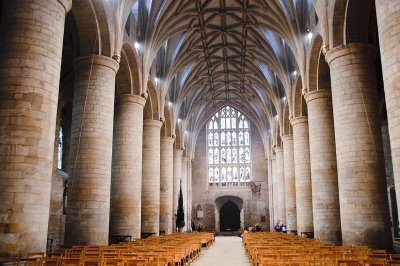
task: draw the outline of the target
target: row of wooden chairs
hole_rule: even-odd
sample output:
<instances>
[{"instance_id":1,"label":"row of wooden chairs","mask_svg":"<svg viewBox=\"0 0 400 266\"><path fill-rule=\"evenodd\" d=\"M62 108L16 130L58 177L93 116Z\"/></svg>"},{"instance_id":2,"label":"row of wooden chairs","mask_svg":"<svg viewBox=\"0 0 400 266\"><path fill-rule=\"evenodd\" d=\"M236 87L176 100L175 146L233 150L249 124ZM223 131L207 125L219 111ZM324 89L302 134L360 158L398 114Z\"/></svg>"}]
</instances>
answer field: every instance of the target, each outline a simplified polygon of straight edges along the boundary
<instances>
[{"instance_id":1,"label":"row of wooden chairs","mask_svg":"<svg viewBox=\"0 0 400 266\"><path fill-rule=\"evenodd\" d=\"M214 242L214 234L205 232L198 232L194 233L179 233L135 240L128 242L123 242L109 246L73 246L72 248L63 250L57 250L47 253L29 253L26 258L15 258L8 261L8 265L12 266L20 266L24 265L29 266L179 266L188 265L199 256L202 246L207 247ZM7 261L2 261L4 265L7 265Z\"/></svg>"},{"instance_id":2,"label":"row of wooden chairs","mask_svg":"<svg viewBox=\"0 0 400 266\"><path fill-rule=\"evenodd\" d=\"M384 250L374 250L364 246L334 246L325 244L318 239L314 239L304 238L290 234L261 232L257 233L243 234L243 243L247 253L253 266L273 266L284 265L303 266L307 265L324 266L375 266L400 265L400 254L390 254Z\"/></svg>"}]
</instances>

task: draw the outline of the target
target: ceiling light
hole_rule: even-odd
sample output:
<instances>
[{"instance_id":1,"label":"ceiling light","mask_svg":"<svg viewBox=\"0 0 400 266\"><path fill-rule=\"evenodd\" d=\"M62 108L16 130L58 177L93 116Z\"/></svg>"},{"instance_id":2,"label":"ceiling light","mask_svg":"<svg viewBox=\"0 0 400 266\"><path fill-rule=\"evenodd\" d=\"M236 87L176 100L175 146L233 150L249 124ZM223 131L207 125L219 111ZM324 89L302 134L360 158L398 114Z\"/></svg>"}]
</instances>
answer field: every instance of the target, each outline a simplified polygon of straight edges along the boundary
<instances>
[{"instance_id":1,"label":"ceiling light","mask_svg":"<svg viewBox=\"0 0 400 266\"><path fill-rule=\"evenodd\" d=\"M186 132L185 130L185 135L188 134L187 130Z\"/></svg>"},{"instance_id":2,"label":"ceiling light","mask_svg":"<svg viewBox=\"0 0 400 266\"><path fill-rule=\"evenodd\" d=\"M134 46L136 50L137 49L138 50L140 46L138 42L134 42Z\"/></svg>"},{"instance_id":3,"label":"ceiling light","mask_svg":"<svg viewBox=\"0 0 400 266\"><path fill-rule=\"evenodd\" d=\"M285 95L282 99L283 103L284 102L286 101L286 97Z\"/></svg>"},{"instance_id":4,"label":"ceiling light","mask_svg":"<svg viewBox=\"0 0 400 266\"><path fill-rule=\"evenodd\" d=\"M170 100L168 103L169 108L170 107L172 106L172 102Z\"/></svg>"},{"instance_id":5,"label":"ceiling light","mask_svg":"<svg viewBox=\"0 0 400 266\"><path fill-rule=\"evenodd\" d=\"M293 73L294 77L295 76L297 75L297 71L295 70Z\"/></svg>"},{"instance_id":6,"label":"ceiling light","mask_svg":"<svg viewBox=\"0 0 400 266\"><path fill-rule=\"evenodd\" d=\"M275 115L274 118L276 120L278 120L279 116L277 115Z\"/></svg>"},{"instance_id":7,"label":"ceiling light","mask_svg":"<svg viewBox=\"0 0 400 266\"><path fill-rule=\"evenodd\" d=\"M311 31L309 32L308 32L307 36L309 40L310 42L313 36L313 33Z\"/></svg>"},{"instance_id":8,"label":"ceiling light","mask_svg":"<svg viewBox=\"0 0 400 266\"><path fill-rule=\"evenodd\" d=\"M156 77L155 76L154 80L156 84L157 85L158 85L159 79Z\"/></svg>"},{"instance_id":9,"label":"ceiling light","mask_svg":"<svg viewBox=\"0 0 400 266\"><path fill-rule=\"evenodd\" d=\"M180 120L182 119L178 118L178 123L182 121Z\"/></svg>"}]
</instances>

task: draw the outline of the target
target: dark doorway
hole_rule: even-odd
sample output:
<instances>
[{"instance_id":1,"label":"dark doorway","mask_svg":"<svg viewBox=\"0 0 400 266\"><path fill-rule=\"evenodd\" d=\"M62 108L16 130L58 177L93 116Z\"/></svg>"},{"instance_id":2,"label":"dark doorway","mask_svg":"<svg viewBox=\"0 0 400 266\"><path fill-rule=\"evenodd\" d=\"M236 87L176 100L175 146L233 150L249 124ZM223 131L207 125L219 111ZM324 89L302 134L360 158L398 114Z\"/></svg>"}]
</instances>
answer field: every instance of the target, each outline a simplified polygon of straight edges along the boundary
<instances>
[{"instance_id":1,"label":"dark doorway","mask_svg":"<svg viewBox=\"0 0 400 266\"><path fill-rule=\"evenodd\" d=\"M221 232L228 231L237 231L240 227L240 211L236 204L231 201L228 201L221 207L220 212L220 230Z\"/></svg>"}]
</instances>

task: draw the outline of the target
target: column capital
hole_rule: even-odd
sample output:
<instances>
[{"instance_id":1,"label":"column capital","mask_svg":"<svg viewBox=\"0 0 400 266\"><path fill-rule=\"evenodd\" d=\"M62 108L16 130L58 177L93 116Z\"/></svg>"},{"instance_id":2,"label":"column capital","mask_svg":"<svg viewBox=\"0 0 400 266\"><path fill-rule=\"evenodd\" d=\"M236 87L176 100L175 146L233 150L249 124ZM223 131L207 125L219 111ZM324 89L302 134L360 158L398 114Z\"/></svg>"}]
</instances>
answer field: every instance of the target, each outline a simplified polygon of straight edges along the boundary
<instances>
[{"instance_id":1,"label":"column capital","mask_svg":"<svg viewBox=\"0 0 400 266\"><path fill-rule=\"evenodd\" d=\"M174 156L182 156L183 154L183 150L181 149L174 149Z\"/></svg>"},{"instance_id":2,"label":"column capital","mask_svg":"<svg viewBox=\"0 0 400 266\"><path fill-rule=\"evenodd\" d=\"M117 95L116 100L118 102L128 102L135 103L144 107L146 101L147 100L142 97L137 95L125 94L121 94L123 95Z\"/></svg>"},{"instance_id":3,"label":"column capital","mask_svg":"<svg viewBox=\"0 0 400 266\"><path fill-rule=\"evenodd\" d=\"M293 140L293 135L292 134L288 134L286 135L281 135L281 138L283 142L284 142L288 141Z\"/></svg>"},{"instance_id":4,"label":"column capital","mask_svg":"<svg viewBox=\"0 0 400 266\"><path fill-rule=\"evenodd\" d=\"M105 56L94 54L90 55L87 55L79 57L74 60L74 65L80 67L78 66L85 65L98 65L107 67L111 69L116 73L118 71L119 67L119 66L118 62L113 59Z\"/></svg>"},{"instance_id":5,"label":"column capital","mask_svg":"<svg viewBox=\"0 0 400 266\"><path fill-rule=\"evenodd\" d=\"M169 144L172 144L170 145L174 144L175 140L176 139L172 137L162 136L161 139L162 142Z\"/></svg>"},{"instance_id":6,"label":"column capital","mask_svg":"<svg viewBox=\"0 0 400 266\"><path fill-rule=\"evenodd\" d=\"M69 11L70 11L72 7L72 0L57 0L63 7L65 10L66 15Z\"/></svg>"},{"instance_id":7,"label":"column capital","mask_svg":"<svg viewBox=\"0 0 400 266\"><path fill-rule=\"evenodd\" d=\"M274 148L276 154L282 152L283 152L283 147L281 146L277 147L279 146L275 147Z\"/></svg>"},{"instance_id":8,"label":"column capital","mask_svg":"<svg viewBox=\"0 0 400 266\"><path fill-rule=\"evenodd\" d=\"M320 89L322 90L317 90L309 92L305 95L305 100L307 104L311 101L316 99L323 98L330 98L332 97L331 90L329 89Z\"/></svg>"},{"instance_id":9,"label":"column capital","mask_svg":"<svg viewBox=\"0 0 400 266\"><path fill-rule=\"evenodd\" d=\"M372 60L376 58L377 52L378 51L376 47L369 44L361 43L349 43L351 44L341 45L336 47L328 51L325 56L326 60L329 64L336 59L340 57L341 57L354 54L363 54L368 55L371 59Z\"/></svg>"},{"instance_id":10,"label":"column capital","mask_svg":"<svg viewBox=\"0 0 400 266\"><path fill-rule=\"evenodd\" d=\"M306 116L300 116L302 117L297 117L290 120L291 123L294 128L295 125L308 123L308 117Z\"/></svg>"},{"instance_id":11,"label":"column capital","mask_svg":"<svg viewBox=\"0 0 400 266\"><path fill-rule=\"evenodd\" d=\"M146 119L143 121L143 125L145 126L149 126L152 127L161 128L163 124L162 122L158 120Z\"/></svg>"}]
</instances>

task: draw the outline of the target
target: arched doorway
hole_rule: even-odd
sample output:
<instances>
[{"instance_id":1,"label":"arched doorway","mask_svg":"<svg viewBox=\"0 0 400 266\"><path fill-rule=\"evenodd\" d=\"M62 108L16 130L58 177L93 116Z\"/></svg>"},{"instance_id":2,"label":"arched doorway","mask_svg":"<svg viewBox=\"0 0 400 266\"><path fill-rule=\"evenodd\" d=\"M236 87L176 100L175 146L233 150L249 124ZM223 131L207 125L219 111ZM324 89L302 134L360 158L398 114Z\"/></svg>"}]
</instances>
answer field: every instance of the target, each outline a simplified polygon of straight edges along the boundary
<instances>
[{"instance_id":1,"label":"arched doorway","mask_svg":"<svg viewBox=\"0 0 400 266\"><path fill-rule=\"evenodd\" d=\"M237 231L240 227L240 210L236 204L229 200L228 202L227 202L221 207L220 212L220 230L221 232L226 231Z\"/></svg>"}]
</instances>

